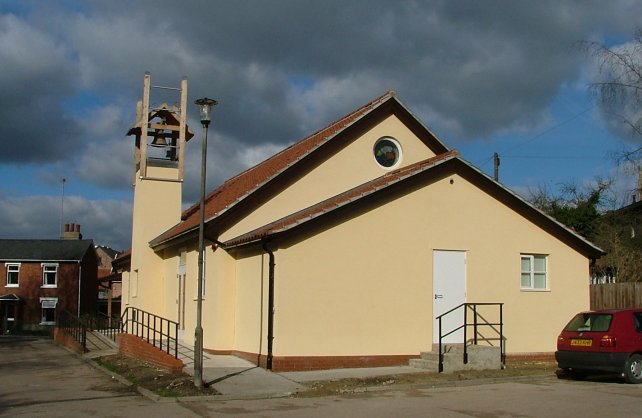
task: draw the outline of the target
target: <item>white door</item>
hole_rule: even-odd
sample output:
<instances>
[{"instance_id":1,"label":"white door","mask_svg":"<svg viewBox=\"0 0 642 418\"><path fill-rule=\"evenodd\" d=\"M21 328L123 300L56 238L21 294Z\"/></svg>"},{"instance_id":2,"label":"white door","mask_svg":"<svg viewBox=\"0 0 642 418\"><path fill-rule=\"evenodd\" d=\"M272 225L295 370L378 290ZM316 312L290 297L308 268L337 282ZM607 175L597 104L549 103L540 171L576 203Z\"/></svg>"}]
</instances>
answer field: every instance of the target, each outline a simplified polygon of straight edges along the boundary
<instances>
[{"instance_id":1,"label":"white door","mask_svg":"<svg viewBox=\"0 0 642 418\"><path fill-rule=\"evenodd\" d=\"M438 344L439 338L439 323L436 317L466 302L466 252L462 251L455 251L433 250L433 293L432 297L433 307L433 342ZM463 317L464 313L463 309L460 309L442 318L442 334L449 332L454 329L463 324ZM463 343L463 329L444 338L441 342L456 343Z\"/></svg>"},{"instance_id":2,"label":"white door","mask_svg":"<svg viewBox=\"0 0 642 418\"><path fill-rule=\"evenodd\" d=\"M185 288L186 268L185 264L180 264L179 267L177 276L178 280L178 293L177 297L178 317L178 340L184 340L185 324Z\"/></svg>"}]
</instances>

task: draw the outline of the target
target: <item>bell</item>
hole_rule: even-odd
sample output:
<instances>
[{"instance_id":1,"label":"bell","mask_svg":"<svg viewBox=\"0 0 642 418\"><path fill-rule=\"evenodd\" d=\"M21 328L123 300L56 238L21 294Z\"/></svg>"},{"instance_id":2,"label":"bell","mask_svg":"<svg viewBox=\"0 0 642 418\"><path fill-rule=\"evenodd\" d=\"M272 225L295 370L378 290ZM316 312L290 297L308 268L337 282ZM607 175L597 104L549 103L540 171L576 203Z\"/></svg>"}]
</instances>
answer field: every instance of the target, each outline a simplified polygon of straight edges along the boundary
<instances>
[{"instance_id":1,"label":"bell","mask_svg":"<svg viewBox=\"0 0 642 418\"><path fill-rule=\"evenodd\" d=\"M155 146L167 146L168 144L165 138L165 134L164 130L158 129L156 129L154 134L154 138L151 144Z\"/></svg>"}]
</instances>

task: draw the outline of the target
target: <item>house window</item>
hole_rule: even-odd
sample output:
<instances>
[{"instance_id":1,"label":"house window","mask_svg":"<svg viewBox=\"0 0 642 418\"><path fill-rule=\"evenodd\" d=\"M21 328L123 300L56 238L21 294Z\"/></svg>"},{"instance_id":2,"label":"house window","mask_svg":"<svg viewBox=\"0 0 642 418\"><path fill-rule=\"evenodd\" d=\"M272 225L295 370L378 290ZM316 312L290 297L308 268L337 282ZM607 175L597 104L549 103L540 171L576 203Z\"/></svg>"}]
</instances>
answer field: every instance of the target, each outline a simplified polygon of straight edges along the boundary
<instances>
[{"instance_id":1,"label":"house window","mask_svg":"<svg viewBox=\"0 0 642 418\"><path fill-rule=\"evenodd\" d=\"M521 254L521 290L548 290L547 269L547 255L539 255Z\"/></svg>"},{"instance_id":2,"label":"house window","mask_svg":"<svg viewBox=\"0 0 642 418\"><path fill-rule=\"evenodd\" d=\"M58 264L43 264L43 287L57 287L57 272Z\"/></svg>"},{"instance_id":3,"label":"house window","mask_svg":"<svg viewBox=\"0 0 642 418\"><path fill-rule=\"evenodd\" d=\"M398 142L394 139L390 137L383 137L376 142L373 151L376 162L381 166L385 168L393 168L398 165L401 159L401 148Z\"/></svg>"},{"instance_id":4,"label":"house window","mask_svg":"<svg viewBox=\"0 0 642 418\"><path fill-rule=\"evenodd\" d=\"M41 325L55 325L55 311L58 299L59 298L40 298L42 315L41 320Z\"/></svg>"},{"instance_id":5,"label":"house window","mask_svg":"<svg viewBox=\"0 0 642 418\"><path fill-rule=\"evenodd\" d=\"M7 272L6 285L8 287L19 287L19 276L20 264L10 264L5 264Z\"/></svg>"}]
</instances>

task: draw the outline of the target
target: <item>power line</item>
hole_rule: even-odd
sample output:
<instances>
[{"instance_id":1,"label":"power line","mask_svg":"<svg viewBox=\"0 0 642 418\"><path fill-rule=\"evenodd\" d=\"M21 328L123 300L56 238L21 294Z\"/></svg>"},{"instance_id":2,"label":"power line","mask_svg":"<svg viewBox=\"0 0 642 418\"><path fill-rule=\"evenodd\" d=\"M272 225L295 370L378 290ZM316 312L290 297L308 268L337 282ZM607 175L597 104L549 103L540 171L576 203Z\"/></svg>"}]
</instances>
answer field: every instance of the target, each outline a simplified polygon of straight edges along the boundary
<instances>
[{"instance_id":1,"label":"power line","mask_svg":"<svg viewBox=\"0 0 642 418\"><path fill-rule=\"evenodd\" d=\"M581 160L588 160L601 159L605 158L602 156L575 156L577 155L569 156L555 156L533 155L532 156L526 155L508 155L502 154L500 158L506 159L504 158L521 159L548 159Z\"/></svg>"},{"instance_id":2,"label":"power line","mask_svg":"<svg viewBox=\"0 0 642 418\"><path fill-rule=\"evenodd\" d=\"M548 128L543 131L515 144L515 145L507 149L507 152L514 150L541 137L562 126L576 119L592 110L596 105L589 106L591 107L586 108L566 119ZM600 159L604 157L588 157L566 156L513 156L501 154L502 159L503 158L532 159ZM482 167L494 160L492 156L482 160L479 166Z\"/></svg>"},{"instance_id":3,"label":"power line","mask_svg":"<svg viewBox=\"0 0 642 418\"><path fill-rule=\"evenodd\" d=\"M559 123L533 136L522 141L518 144L507 150L510 151L518 147L530 142L568 123L576 119L586 113L592 110L596 106L594 105L584 110Z\"/></svg>"}]
</instances>

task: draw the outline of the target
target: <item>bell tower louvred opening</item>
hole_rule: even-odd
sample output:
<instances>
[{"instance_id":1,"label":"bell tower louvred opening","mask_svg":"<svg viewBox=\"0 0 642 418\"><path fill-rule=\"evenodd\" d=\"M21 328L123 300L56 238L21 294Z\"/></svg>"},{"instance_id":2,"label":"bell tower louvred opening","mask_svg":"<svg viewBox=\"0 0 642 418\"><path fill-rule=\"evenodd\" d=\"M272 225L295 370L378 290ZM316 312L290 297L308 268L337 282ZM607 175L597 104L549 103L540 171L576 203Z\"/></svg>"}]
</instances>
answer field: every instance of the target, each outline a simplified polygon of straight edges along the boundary
<instances>
[{"instance_id":1,"label":"bell tower louvred opening","mask_svg":"<svg viewBox=\"0 0 642 418\"><path fill-rule=\"evenodd\" d=\"M146 72L144 78L143 99L137 103L136 112L136 122L126 135L135 136L135 177L142 179L151 179L182 182L184 175L184 144L192 138L193 134L187 125L187 81L184 77L179 88L152 85L150 72ZM173 170L154 170L150 167L168 168ZM175 104L168 104L164 99L175 100Z\"/></svg>"}]
</instances>

